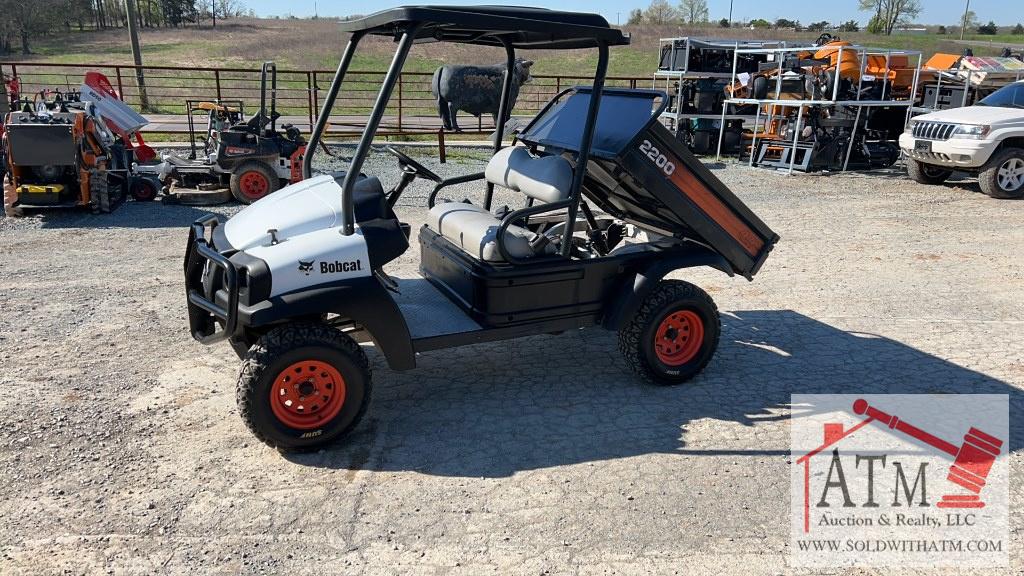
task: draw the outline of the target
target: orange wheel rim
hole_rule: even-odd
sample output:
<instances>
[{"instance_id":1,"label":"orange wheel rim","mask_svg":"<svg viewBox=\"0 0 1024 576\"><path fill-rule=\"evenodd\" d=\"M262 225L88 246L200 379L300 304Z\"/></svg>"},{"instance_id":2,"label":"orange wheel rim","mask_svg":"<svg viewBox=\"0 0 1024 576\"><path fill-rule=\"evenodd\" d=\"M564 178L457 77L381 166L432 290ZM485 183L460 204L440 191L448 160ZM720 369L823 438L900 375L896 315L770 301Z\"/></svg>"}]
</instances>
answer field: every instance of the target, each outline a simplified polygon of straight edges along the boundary
<instances>
[{"instance_id":1,"label":"orange wheel rim","mask_svg":"<svg viewBox=\"0 0 1024 576\"><path fill-rule=\"evenodd\" d=\"M270 404L274 416L284 424L295 429L306 430L319 428L337 416L345 402L346 386L340 372L328 363L314 360L308 360L294 363L282 370L275 379L270 391Z\"/></svg>"},{"instance_id":2,"label":"orange wheel rim","mask_svg":"<svg viewBox=\"0 0 1024 576\"><path fill-rule=\"evenodd\" d=\"M656 355L659 361L668 366L680 366L693 360L697 355L703 342L704 336L703 322L696 312L689 310L678 310L669 314L660 323L656 332L654 346Z\"/></svg>"},{"instance_id":3,"label":"orange wheel rim","mask_svg":"<svg viewBox=\"0 0 1024 576\"><path fill-rule=\"evenodd\" d=\"M242 174L240 178L240 191L247 197L257 199L266 195L269 189L269 182L265 176L259 172L255 171L250 171Z\"/></svg>"}]
</instances>

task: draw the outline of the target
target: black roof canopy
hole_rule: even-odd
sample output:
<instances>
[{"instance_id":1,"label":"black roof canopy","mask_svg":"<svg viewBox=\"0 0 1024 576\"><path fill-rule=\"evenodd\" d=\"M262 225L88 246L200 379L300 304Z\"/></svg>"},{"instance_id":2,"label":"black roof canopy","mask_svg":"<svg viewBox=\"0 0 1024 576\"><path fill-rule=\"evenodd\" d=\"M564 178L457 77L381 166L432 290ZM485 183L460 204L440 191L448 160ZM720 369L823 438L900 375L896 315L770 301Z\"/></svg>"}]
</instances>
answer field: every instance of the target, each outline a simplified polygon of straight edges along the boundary
<instances>
[{"instance_id":1,"label":"black roof canopy","mask_svg":"<svg viewBox=\"0 0 1024 576\"><path fill-rule=\"evenodd\" d=\"M345 32L392 36L398 36L415 24L421 24L416 36L417 41L441 41L492 46L501 46L503 38L517 49L556 49L593 48L603 42L609 45L629 45L629 36L610 26L605 18L597 14L577 13L527 7L493 6L405 6L378 12L357 20L342 22L341 29Z\"/></svg>"}]
</instances>

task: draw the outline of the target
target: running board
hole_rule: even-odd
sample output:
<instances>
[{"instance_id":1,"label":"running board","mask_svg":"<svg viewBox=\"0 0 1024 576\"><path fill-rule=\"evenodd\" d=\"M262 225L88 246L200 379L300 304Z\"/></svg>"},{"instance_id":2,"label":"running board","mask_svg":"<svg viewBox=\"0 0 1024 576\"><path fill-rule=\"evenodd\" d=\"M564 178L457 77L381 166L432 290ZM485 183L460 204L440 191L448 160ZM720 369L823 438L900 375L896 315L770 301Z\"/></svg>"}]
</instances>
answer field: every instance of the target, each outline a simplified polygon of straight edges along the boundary
<instances>
[{"instance_id":1,"label":"running board","mask_svg":"<svg viewBox=\"0 0 1024 576\"><path fill-rule=\"evenodd\" d=\"M483 328L479 330L452 333L413 339L413 348L416 353L490 342L508 340L522 337L580 329L597 325L597 318L591 314L548 320L533 323L495 328Z\"/></svg>"}]
</instances>

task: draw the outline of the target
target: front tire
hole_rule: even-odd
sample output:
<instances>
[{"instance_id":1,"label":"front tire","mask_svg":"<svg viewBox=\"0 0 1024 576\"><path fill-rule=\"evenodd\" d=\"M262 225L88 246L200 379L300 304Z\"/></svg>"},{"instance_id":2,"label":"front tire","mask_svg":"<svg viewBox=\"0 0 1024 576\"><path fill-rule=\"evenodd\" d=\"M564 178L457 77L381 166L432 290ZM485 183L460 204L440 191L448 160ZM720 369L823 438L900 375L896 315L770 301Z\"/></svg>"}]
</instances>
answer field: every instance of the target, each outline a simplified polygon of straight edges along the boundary
<instances>
[{"instance_id":1,"label":"front tire","mask_svg":"<svg viewBox=\"0 0 1024 576\"><path fill-rule=\"evenodd\" d=\"M356 426L365 413L370 401L372 379L367 358L358 344L340 331L316 322L302 322L276 328L262 337L250 348L242 365L236 389L236 396L239 412L246 425L259 440L282 451L302 451L315 449L344 437Z\"/></svg>"},{"instance_id":2,"label":"front tire","mask_svg":"<svg viewBox=\"0 0 1024 576\"><path fill-rule=\"evenodd\" d=\"M996 153L979 175L979 182L983 191L992 198L1001 199L1011 199L1024 197L1024 149L1018 148L1006 148Z\"/></svg>"},{"instance_id":3,"label":"front tire","mask_svg":"<svg viewBox=\"0 0 1024 576\"><path fill-rule=\"evenodd\" d=\"M154 182L145 178L137 178L130 184L129 192L134 201L139 202L147 202L155 200L159 194L159 190Z\"/></svg>"},{"instance_id":4,"label":"front tire","mask_svg":"<svg viewBox=\"0 0 1024 576\"><path fill-rule=\"evenodd\" d=\"M704 369L717 349L721 328L717 307L709 295L695 285L683 281L667 280L661 282L644 300L634 317L619 330L618 341L620 350L631 369L646 380L658 384L678 384L690 380Z\"/></svg>"},{"instance_id":5,"label":"front tire","mask_svg":"<svg viewBox=\"0 0 1024 576\"><path fill-rule=\"evenodd\" d=\"M946 182L953 172L936 166L920 162L914 159L908 159L907 164L908 175L915 181L921 184L932 185L937 185Z\"/></svg>"}]
</instances>

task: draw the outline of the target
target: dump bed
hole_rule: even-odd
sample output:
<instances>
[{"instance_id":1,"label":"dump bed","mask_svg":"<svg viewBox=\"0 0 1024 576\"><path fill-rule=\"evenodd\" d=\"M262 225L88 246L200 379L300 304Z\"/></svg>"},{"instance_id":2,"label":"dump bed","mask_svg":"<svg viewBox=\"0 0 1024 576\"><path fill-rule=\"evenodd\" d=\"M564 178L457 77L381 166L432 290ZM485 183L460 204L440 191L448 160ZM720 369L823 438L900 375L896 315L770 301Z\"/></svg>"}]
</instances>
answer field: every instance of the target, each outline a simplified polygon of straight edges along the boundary
<instances>
[{"instance_id":1,"label":"dump bed","mask_svg":"<svg viewBox=\"0 0 1024 576\"><path fill-rule=\"evenodd\" d=\"M659 91L606 88L603 93L583 194L607 213L653 231L690 239L705 244L728 260L736 273L750 278L756 273L779 237L763 222L657 120L667 97ZM589 88L578 87L562 92L547 105L519 136L522 141L556 154L577 151L591 93Z\"/></svg>"}]
</instances>

